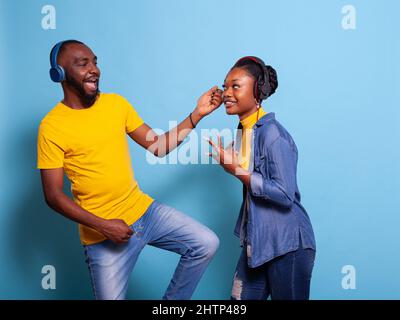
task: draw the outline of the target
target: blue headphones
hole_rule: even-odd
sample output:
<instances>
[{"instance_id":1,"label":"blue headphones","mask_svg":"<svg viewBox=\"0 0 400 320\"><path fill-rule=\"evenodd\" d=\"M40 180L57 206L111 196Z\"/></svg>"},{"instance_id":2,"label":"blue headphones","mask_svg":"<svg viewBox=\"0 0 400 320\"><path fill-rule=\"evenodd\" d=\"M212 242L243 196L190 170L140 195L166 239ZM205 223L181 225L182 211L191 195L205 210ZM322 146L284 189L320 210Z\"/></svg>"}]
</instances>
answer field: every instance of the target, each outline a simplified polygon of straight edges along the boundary
<instances>
[{"instance_id":1,"label":"blue headphones","mask_svg":"<svg viewBox=\"0 0 400 320\"><path fill-rule=\"evenodd\" d=\"M52 49L50 53L50 63L51 67L49 71L50 77L52 81L56 82L60 82L64 80L65 80L65 72L63 68L59 65L58 66L57 61L58 53L61 47L67 40L66 41L62 41L57 43Z\"/></svg>"}]
</instances>

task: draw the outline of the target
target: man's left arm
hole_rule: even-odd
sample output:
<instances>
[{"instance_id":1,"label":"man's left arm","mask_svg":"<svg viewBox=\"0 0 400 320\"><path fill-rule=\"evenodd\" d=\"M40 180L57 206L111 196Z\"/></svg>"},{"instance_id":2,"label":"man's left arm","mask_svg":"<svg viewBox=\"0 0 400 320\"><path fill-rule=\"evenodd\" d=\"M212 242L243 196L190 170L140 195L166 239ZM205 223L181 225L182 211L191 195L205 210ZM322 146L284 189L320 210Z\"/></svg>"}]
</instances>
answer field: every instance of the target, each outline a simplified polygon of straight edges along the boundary
<instances>
[{"instance_id":1,"label":"man's left arm","mask_svg":"<svg viewBox=\"0 0 400 320\"><path fill-rule=\"evenodd\" d=\"M179 125L167 132L161 135L157 135L152 128L145 123L143 124L133 131L128 133L131 138L140 145L151 152L158 157L163 157L180 145L182 142L191 131L200 121L204 117L212 112L220 106L222 102L222 91L215 86L202 95L199 99L196 107L193 112L182 121Z\"/></svg>"}]
</instances>

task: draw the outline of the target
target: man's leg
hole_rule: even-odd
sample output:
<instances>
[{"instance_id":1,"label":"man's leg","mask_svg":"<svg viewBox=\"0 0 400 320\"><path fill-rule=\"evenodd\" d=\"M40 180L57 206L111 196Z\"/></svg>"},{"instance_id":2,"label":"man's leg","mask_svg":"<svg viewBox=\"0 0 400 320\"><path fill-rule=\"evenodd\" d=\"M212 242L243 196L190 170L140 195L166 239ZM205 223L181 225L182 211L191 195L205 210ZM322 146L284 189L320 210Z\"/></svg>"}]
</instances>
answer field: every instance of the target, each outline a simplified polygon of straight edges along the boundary
<instances>
[{"instance_id":1,"label":"man's leg","mask_svg":"<svg viewBox=\"0 0 400 320\"><path fill-rule=\"evenodd\" d=\"M126 244L116 244L109 240L104 241L100 243L92 245L84 246L86 258L89 268L95 298L101 300L121 300L125 298L126 293L128 286L131 273L139 255L145 244L143 238L144 220L154 206L152 205L142 217L134 223L131 227L134 233L130 239Z\"/></svg>"},{"instance_id":2,"label":"man's leg","mask_svg":"<svg viewBox=\"0 0 400 320\"><path fill-rule=\"evenodd\" d=\"M151 232L151 237L148 243L153 246L178 253L181 257L170 283L162 299L172 299L179 300L190 299L200 279L219 246L219 241L215 233L205 226L171 207L161 204L154 210L154 228Z\"/></svg>"},{"instance_id":3,"label":"man's leg","mask_svg":"<svg viewBox=\"0 0 400 320\"><path fill-rule=\"evenodd\" d=\"M250 268L247 263L246 249L243 249L240 257L238 261L235 273L234 278L231 295L231 300L262 300L267 299L269 295L269 291L266 267L266 264L255 268Z\"/></svg>"}]
</instances>

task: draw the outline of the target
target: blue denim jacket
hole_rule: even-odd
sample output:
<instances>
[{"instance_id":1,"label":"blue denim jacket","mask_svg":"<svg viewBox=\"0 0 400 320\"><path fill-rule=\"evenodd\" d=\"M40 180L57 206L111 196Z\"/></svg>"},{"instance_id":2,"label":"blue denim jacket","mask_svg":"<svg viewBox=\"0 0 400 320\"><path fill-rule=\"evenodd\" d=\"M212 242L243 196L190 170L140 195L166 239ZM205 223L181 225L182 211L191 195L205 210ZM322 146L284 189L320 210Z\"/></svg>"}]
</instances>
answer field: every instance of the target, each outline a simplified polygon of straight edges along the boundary
<instances>
[{"instance_id":1,"label":"blue denim jacket","mask_svg":"<svg viewBox=\"0 0 400 320\"><path fill-rule=\"evenodd\" d=\"M242 244L247 246L248 267L256 267L276 257L298 249L301 238L302 248L316 249L314 235L311 223L306 211L300 203L300 195L297 185L296 176L298 155L296 146L291 136L275 118L275 113L268 113L255 124L253 131L252 153L251 158L252 164L250 168L251 174L250 187L243 190L243 201L234 233L241 238ZM235 147L240 149L240 144Z\"/></svg>"}]
</instances>

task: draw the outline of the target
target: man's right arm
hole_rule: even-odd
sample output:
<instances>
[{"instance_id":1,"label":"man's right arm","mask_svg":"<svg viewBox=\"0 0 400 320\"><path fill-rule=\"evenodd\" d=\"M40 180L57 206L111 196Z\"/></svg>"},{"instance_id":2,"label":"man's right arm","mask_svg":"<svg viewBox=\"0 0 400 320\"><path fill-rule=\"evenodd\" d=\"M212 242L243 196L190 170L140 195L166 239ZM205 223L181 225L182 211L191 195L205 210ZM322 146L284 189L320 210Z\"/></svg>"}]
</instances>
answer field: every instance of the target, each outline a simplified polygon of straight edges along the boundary
<instances>
[{"instance_id":1,"label":"man's right arm","mask_svg":"<svg viewBox=\"0 0 400 320\"><path fill-rule=\"evenodd\" d=\"M123 220L119 219L115 219L107 220L99 217L87 211L78 205L67 196L63 191L63 182L64 172L63 168L56 168L54 169L41 169L41 176L42 184L45 200L49 207L66 217L74 221L94 229L98 231L115 243L122 243L127 242L133 233L133 232Z\"/></svg>"}]
</instances>

